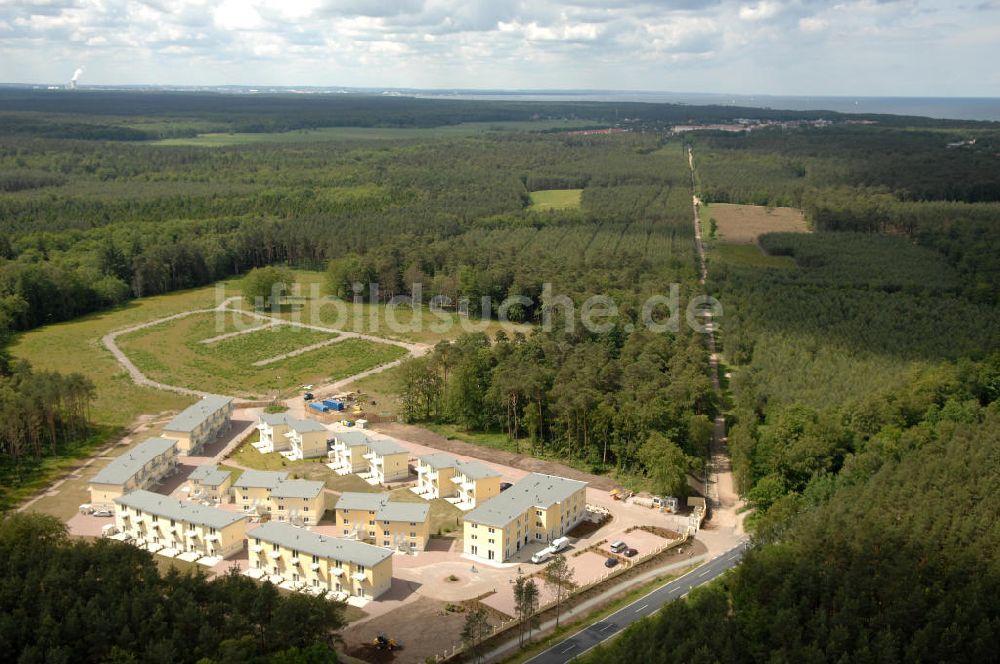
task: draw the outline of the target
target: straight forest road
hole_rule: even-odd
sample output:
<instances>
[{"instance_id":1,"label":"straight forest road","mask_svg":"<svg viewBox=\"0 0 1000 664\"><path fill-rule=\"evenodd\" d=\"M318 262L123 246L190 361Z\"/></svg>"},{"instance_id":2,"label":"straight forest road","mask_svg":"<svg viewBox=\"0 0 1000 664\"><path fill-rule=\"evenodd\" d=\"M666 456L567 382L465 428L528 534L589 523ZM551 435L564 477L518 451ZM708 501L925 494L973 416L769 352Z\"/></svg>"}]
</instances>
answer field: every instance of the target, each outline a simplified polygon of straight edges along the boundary
<instances>
[{"instance_id":1,"label":"straight forest road","mask_svg":"<svg viewBox=\"0 0 1000 664\"><path fill-rule=\"evenodd\" d=\"M604 619L583 629L528 660L526 664L561 664L571 661L618 634L630 625L653 614L668 603L684 596L692 589L713 580L739 563L747 546L739 511L741 502L734 488L730 459L727 446L725 417L720 414L715 419L709 460L704 487L705 497L711 508L711 521L714 526L729 533L737 543L705 564L678 578L668 582ZM688 155L691 178L693 219L695 228L695 245L699 260L699 282L703 287L707 279L707 264L700 222L700 202L695 193L693 152L689 148ZM712 315L705 314L706 345L710 354L710 374L715 391L721 394L721 386Z\"/></svg>"},{"instance_id":2,"label":"straight forest road","mask_svg":"<svg viewBox=\"0 0 1000 664\"><path fill-rule=\"evenodd\" d=\"M741 544L688 573L661 586L598 622L591 625L554 645L530 659L524 664L564 664L586 653L601 643L615 636L632 624L655 613L666 604L684 596L694 588L711 581L736 565L743 555L745 544Z\"/></svg>"}]
</instances>

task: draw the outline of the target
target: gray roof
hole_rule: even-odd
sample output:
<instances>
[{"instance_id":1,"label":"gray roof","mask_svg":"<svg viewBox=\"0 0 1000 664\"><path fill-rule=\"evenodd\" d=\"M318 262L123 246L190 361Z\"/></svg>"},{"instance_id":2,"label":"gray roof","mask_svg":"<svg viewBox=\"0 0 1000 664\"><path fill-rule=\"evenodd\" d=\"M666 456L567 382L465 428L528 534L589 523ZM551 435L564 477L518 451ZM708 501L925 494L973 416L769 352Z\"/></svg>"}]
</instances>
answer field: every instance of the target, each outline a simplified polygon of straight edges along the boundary
<instances>
[{"instance_id":1,"label":"gray roof","mask_svg":"<svg viewBox=\"0 0 1000 664\"><path fill-rule=\"evenodd\" d=\"M426 520L430 507L426 502L392 502L388 493L345 492L340 496L335 509L363 510L375 513L375 519L381 521L422 522Z\"/></svg>"},{"instance_id":2,"label":"gray roof","mask_svg":"<svg viewBox=\"0 0 1000 664\"><path fill-rule=\"evenodd\" d=\"M457 467L460 462L457 458L445 453L438 452L430 454L419 456L418 460L435 469L452 468Z\"/></svg>"},{"instance_id":3,"label":"gray roof","mask_svg":"<svg viewBox=\"0 0 1000 664\"><path fill-rule=\"evenodd\" d=\"M137 474L147 463L175 446L177 441L172 439L158 438L147 438L146 440L111 461L95 475L91 482L101 484L123 484Z\"/></svg>"},{"instance_id":4,"label":"gray roof","mask_svg":"<svg viewBox=\"0 0 1000 664\"><path fill-rule=\"evenodd\" d=\"M209 486L219 486L228 479L231 475L230 471L223 469L216 465L212 464L206 464L197 467L188 476L188 480L199 480L202 485Z\"/></svg>"},{"instance_id":5,"label":"gray roof","mask_svg":"<svg viewBox=\"0 0 1000 664\"><path fill-rule=\"evenodd\" d=\"M368 445L369 449L377 455L382 456L404 453L408 453L408 450L390 439L370 439Z\"/></svg>"},{"instance_id":6,"label":"gray roof","mask_svg":"<svg viewBox=\"0 0 1000 664\"><path fill-rule=\"evenodd\" d=\"M289 473L285 471L269 471L247 470L234 482L234 486L241 488L267 488L274 489L278 483L287 480Z\"/></svg>"},{"instance_id":7,"label":"gray roof","mask_svg":"<svg viewBox=\"0 0 1000 664\"><path fill-rule=\"evenodd\" d=\"M287 480L279 482L272 490L271 495L275 497L284 498L314 498L324 491L325 485L323 481L315 481L300 479L296 480Z\"/></svg>"},{"instance_id":8,"label":"gray roof","mask_svg":"<svg viewBox=\"0 0 1000 664\"><path fill-rule=\"evenodd\" d=\"M474 461L468 462L460 462L456 469L467 477L474 480L490 477L499 477L500 473L489 467L481 463Z\"/></svg>"},{"instance_id":9,"label":"gray roof","mask_svg":"<svg viewBox=\"0 0 1000 664\"><path fill-rule=\"evenodd\" d=\"M367 544L354 540L341 539L309 531L284 522L270 521L248 531L247 536L283 546L303 553L369 567L373 567L392 556L392 550Z\"/></svg>"},{"instance_id":10,"label":"gray roof","mask_svg":"<svg viewBox=\"0 0 1000 664\"><path fill-rule=\"evenodd\" d=\"M287 424L289 417L286 413L270 413L262 412L260 416L260 421L271 426L283 425Z\"/></svg>"},{"instance_id":11,"label":"gray roof","mask_svg":"<svg viewBox=\"0 0 1000 664\"><path fill-rule=\"evenodd\" d=\"M359 431L338 431L333 433L335 440L349 447L366 446L369 444L369 437L365 434Z\"/></svg>"},{"instance_id":12,"label":"gray roof","mask_svg":"<svg viewBox=\"0 0 1000 664\"><path fill-rule=\"evenodd\" d=\"M300 433L321 431L325 432L328 430L322 424L314 420L298 419L288 417L287 422L290 428Z\"/></svg>"},{"instance_id":13,"label":"gray roof","mask_svg":"<svg viewBox=\"0 0 1000 664\"><path fill-rule=\"evenodd\" d=\"M209 395L179 413L165 426L164 431L189 432L193 431L206 420L219 410L227 406L233 401L232 397Z\"/></svg>"},{"instance_id":14,"label":"gray roof","mask_svg":"<svg viewBox=\"0 0 1000 664\"><path fill-rule=\"evenodd\" d=\"M475 522L497 527L505 527L512 521L533 507L547 508L566 499L581 488L586 487L586 482L537 473L531 473L509 488L464 515L465 522Z\"/></svg>"},{"instance_id":15,"label":"gray roof","mask_svg":"<svg viewBox=\"0 0 1000 664\"><path fill-rule=\"evenodd\" d=\"M222 510L216 508L203 506L197 503L181 501L167 496L143 490L136 490L113 500L116 504L137 509L166 518L209 527L223 528L239 521L248 519L248 517L238 512Z\"/></svg>"}]
</instances>

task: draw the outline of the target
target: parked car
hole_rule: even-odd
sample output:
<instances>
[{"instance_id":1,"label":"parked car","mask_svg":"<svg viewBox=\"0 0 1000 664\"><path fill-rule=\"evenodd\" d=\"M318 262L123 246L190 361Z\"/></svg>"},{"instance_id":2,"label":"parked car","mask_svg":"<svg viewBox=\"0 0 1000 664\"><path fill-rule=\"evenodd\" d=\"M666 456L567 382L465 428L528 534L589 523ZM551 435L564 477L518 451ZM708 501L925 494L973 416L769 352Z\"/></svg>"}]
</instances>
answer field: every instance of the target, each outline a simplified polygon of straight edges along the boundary
<instances>
[{"instance_id":1,"label":"parked car","mask_svg":"<svg viewBox=\"0 0 1000 664\"><path fill-rule=\"evenodd\" d=\"M552 542L549 548L553 553L558 553L565 549L569 546L569 539L566 537L561 537L552 541Z\"/></svg>"},{"instance_id":2,"label":"parked car","mask_svg":"<svg viewBox=\"0 0 1000 664\"><path fill-rule=\"evenodd\" d=\"M512 486L512 483L508 482L501 482L500 485L500 492L504 491L508 489Z\"/></svg>"},{"instance_id":3,"label":"parked car","mask_svg":"<svg viewBox=\"0 0 1000 664\"><path fill-rule=\"evenodd\" d=\"M605 563L605 567L609 568L613 568L614 567L618 564L618 560L614 557L610 557L606 559Z\"/></svg>"},{"instance_id":4,"label":"parked car","mask_svg":"<svg viewBox=\"0 0 1000 664\"><path fill-rule=\"evenodd\" d=\"M627 544L623 541L619 540L614 542L610 545L610 550L614 553L622 553L628 548Z\"/></svg>"},{"instance_id":5,"label":"parked car","mask_svg":"<svg viewBox=\"0 0 1000 664\"><path fill-rule=\"evenodd\" d=\"M540 564L545 562L549 560L552 556L552 552L548 547L532 555L531 562L535 564Z\"/></svg>"},{"instance_id":6,"label":"parked car","mask_svg":"<svg viewBox=\"0 0 1000 664\"><path fill-rule=\"evenodd\" d=\"M629 548L624 551L624 555L630 558L636 556L638 553L637 549L633 548Z\"/></svg>"},{"instance_id":7,"label":"parked car","mask_svg":"<svg viewBox=\"0 0 1000 664\"><path fill-rule=\"evenodd\" d=\"M92 512L92 516L99 517L109 517L113 516L113 511L106 509L97 509Z\"/></svg>"},{"instance_id":8,"label":"parked car","mask_svg":"<svg viewBox=\"0 0 1000 664\"><path fill-rule=\"evenodd\" d=\"M310 401L314 399L314 394L310 392L306 392L304 395L304 400L306 401Z\"/></svg>"}]
</instances>

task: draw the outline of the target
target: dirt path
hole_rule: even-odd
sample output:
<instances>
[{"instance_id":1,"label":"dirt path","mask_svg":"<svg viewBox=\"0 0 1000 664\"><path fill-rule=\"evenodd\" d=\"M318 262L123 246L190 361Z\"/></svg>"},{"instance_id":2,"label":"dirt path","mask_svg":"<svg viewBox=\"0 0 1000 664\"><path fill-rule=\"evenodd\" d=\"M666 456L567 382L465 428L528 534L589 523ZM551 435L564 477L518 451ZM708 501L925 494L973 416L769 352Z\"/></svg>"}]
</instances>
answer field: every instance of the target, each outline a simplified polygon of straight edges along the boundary
<instances>
[{"instance_id":1,"label":"dirt path","mask_svg":"<svg viewBox=\"0 0 1000 664\"><path fill-rule=\"evenodd\" d=\"M531 472L545 473L588 482L591 487L607 491L619 487L611 478L584 472L556 462L542 460L526 455L474 444L448 438L418 426L392 422L377 425L373 428L378 431L397 438L455 454L467 456Z\"/></svg>"},{"instance_id":2,"label":"dirt path","mask_svg":"<svg viewBox=\"0 0 1000 664\"><path fill-rule=\"evenodd\" d=\"M710 447L710 455L707 480L704 488L706 497L712 508L712 524L719 527L732 528L734 535L741 536L743 532L743 515L739 513L743 504L735 489L732 472L732 465L728 450L725 416L721 414L715 418L713 434ZM700 272L699 283L704 286L707 279L707 267L706 254L701 231L700 210L700 202L695 192L695 184L693 150L689 148L688 153L691 176L693 217L695 232L695 244L698 255ZM705 314L706 343L710 356L710 373L713 387L717 394L721 394L721 384L719 378L719 361L714 334L715 327L711 312Z\"/></svg>"}]
</instances>

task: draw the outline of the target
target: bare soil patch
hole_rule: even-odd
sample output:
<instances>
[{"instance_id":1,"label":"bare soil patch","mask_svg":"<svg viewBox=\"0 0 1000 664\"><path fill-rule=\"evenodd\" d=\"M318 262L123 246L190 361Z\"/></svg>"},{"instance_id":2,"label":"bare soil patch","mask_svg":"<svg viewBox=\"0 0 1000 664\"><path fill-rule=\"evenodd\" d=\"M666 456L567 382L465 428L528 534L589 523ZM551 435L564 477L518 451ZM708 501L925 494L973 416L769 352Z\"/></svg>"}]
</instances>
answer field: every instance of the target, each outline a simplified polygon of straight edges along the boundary
<instances>
[{"instance_id":1,"label":"bare soil patch","mask_svg":"<svg viewBox=\"0 0 1000 664\"><path fill-rule=\"evenodd\" d=\"M709 230L711 218L716 220L719 240L724 243L746 244L755 243L761 234L776 232L791 232L806 233L810 230L800 209L783 207L773 208L758 206L715 203L703 206L701 213L706 234Z\"/></svg>"},{"instance_id":2,"label":"bare soil patch","mask_svg":"<svg viewBox=\"0 0 1000 664\"><path fill-rule=\"evenodd\" d=\"M397 609L358 624L349 625L341 633L347 654L370 662L408 664L424 662L427 658L442 653L447 646L461 641L461 632L465 619L465 612L446 611L446 602L421 598ZM377 650L370 645L380 632L401 644L403 648L390 652ZM428 638L430 629L434 637Z\"/></svg>"}]
</instances>

